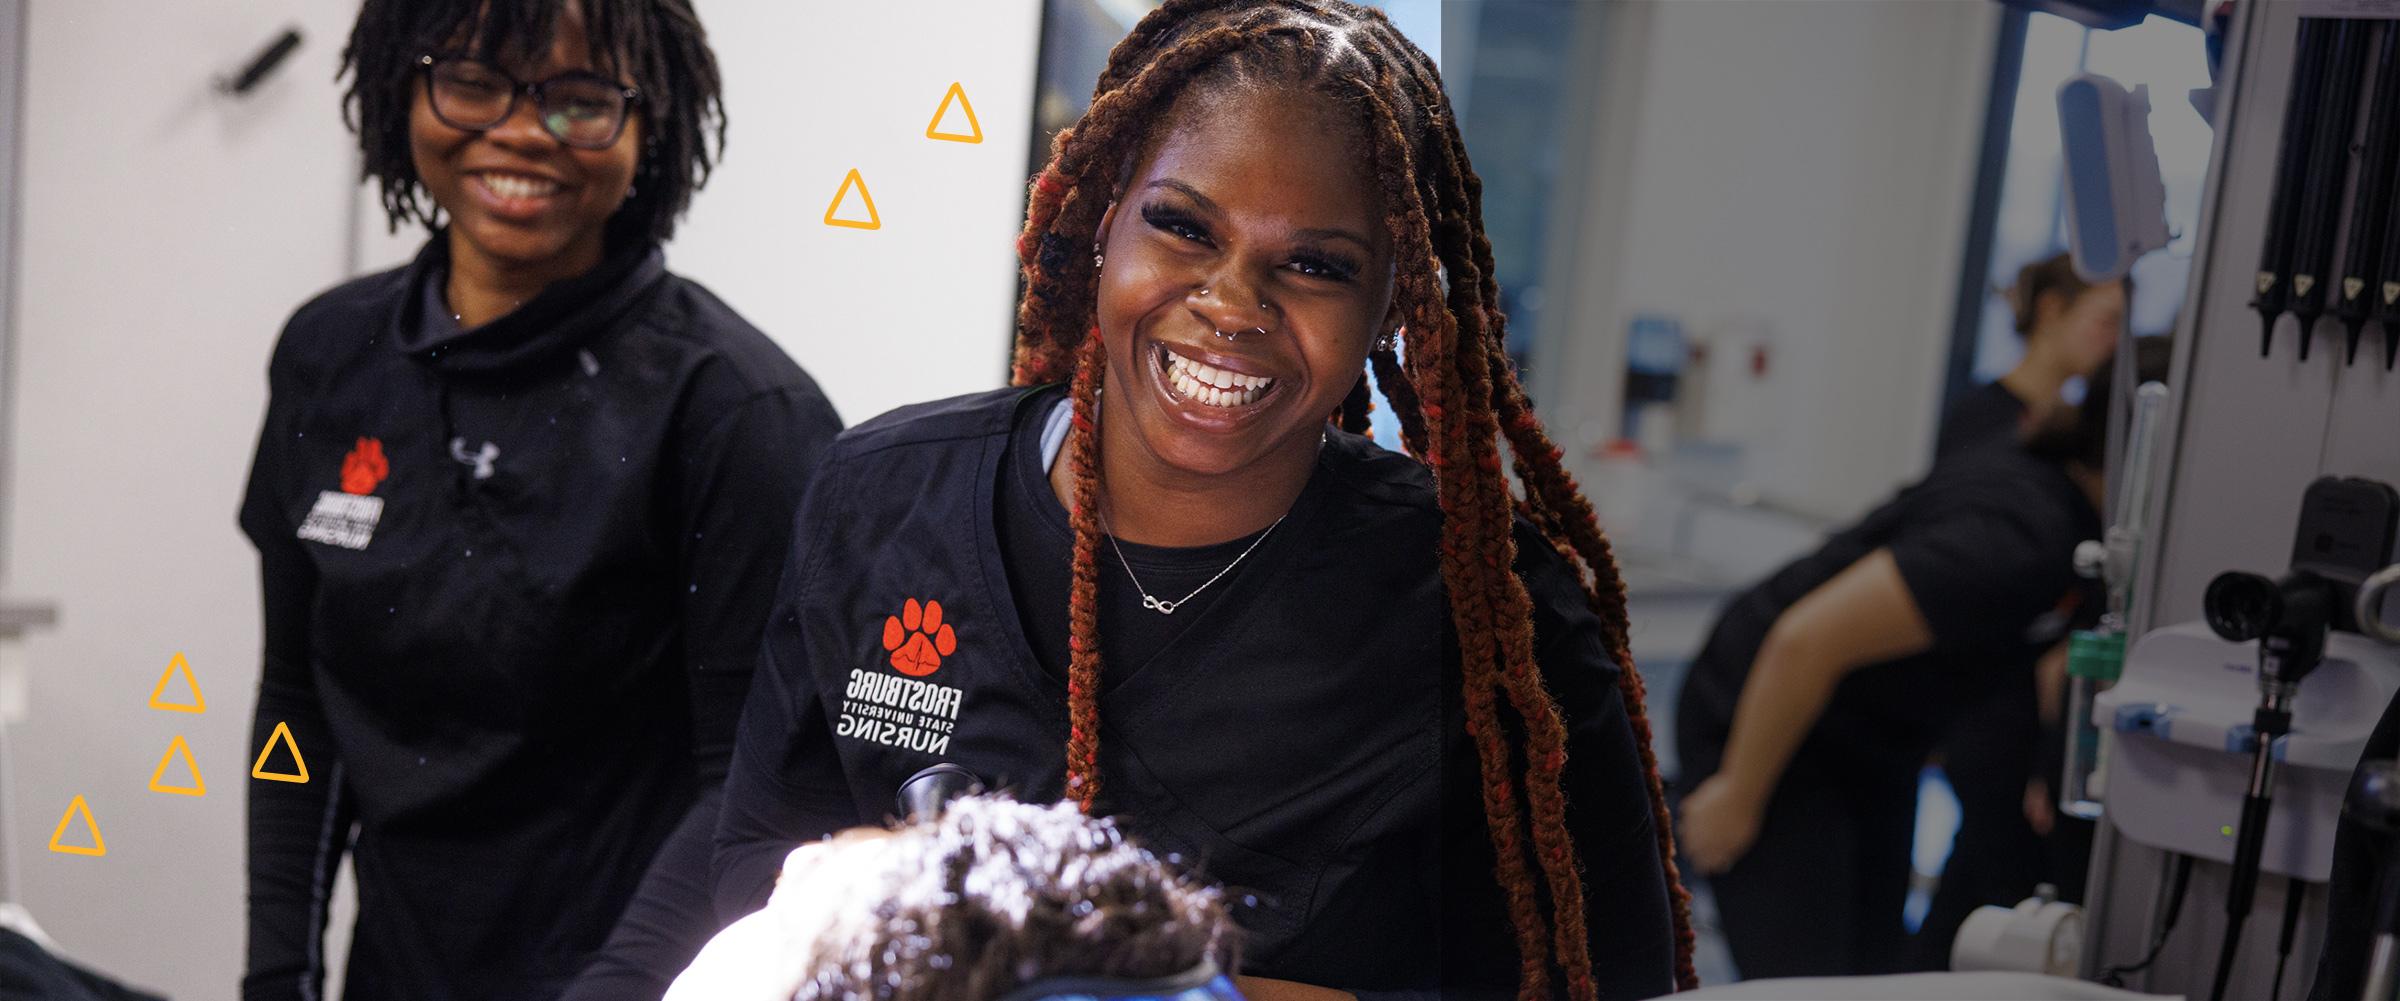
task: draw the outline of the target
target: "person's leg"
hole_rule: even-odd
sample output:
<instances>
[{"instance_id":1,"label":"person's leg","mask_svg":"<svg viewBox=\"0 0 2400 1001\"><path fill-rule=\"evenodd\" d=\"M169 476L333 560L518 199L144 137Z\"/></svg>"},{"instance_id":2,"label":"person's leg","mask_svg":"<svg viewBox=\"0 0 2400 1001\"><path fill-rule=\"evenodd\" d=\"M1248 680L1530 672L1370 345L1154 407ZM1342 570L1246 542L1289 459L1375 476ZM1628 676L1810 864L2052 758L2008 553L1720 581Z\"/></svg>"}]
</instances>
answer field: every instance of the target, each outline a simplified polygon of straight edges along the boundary
<instances>
[{"instance_id":1,"label":"person's leg","mask_svg":"<svg viewBox=\"0 0 2400 1001\"><path fill-rule=\"evenodd\" d=\"M2011 906L2031 894L2046 872L2045 845L2024 814L2024 796L2033 772L2039 729L2031 689L2004 693L1963 717L1944 747L1943 770L1960 805L1960 825L1929 909L1912 943L1912 969L1947 970L1952 941L1967 916L1983 905Z\"/></svg>"},{"instance_id":2,"label":"person's leg","mask_svg":"<svg viewBox=\"0 0 2400 1001\"><path fill-rule=\"evenodd\" d=\"M1725 873L1709 878L1725 936L1740 976L1747 979L1847 974L1844 960L1854 952L1861 913L1857 908L1860 881L1853 867L1859 830L1835 779L1805 748L1787 771L1768 807L1759 837L1748 853Z\"/></svg>"},{"instance_id":3,"label":"person's leg","mask_svg":"<svg viewBox=\"0 0 2400 1001\"><path fill-rule=\"evenodd\" d=\"M1922 762L1860 762L1851 770L1855 778L1850 809L1859 833L1852 845L1856 854L1847 867L1858 883L1853 950L1846 958L1844 974L1873 974L1899 972L1908 968L1908 933L1903 919L1913 866L1913 845L1917 808L1917 780Z\"/></svg>"}]
</instances>

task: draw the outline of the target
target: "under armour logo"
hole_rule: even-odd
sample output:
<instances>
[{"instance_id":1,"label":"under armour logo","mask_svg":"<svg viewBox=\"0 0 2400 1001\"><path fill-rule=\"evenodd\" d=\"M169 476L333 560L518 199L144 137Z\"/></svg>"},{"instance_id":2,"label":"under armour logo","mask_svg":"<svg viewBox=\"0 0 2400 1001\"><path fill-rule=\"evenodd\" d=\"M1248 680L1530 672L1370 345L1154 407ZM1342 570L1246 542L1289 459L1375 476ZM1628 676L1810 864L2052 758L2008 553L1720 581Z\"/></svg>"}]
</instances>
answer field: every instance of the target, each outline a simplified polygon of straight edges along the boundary
<instances>
[{"instance_id":1,"label":"under armour logo","mask_svg":"<svg viewBox=\"0 0 2400 1001\"><path fill-rule=\"evenodd\" d=\"M450 443L451 456L457 461L473 467L473 478L480 481L493 475L495 461L500 453L496 445L488 441L482 444L479 451L469 453L464 437L454 437Z\"/></svg>"}]
</instances>

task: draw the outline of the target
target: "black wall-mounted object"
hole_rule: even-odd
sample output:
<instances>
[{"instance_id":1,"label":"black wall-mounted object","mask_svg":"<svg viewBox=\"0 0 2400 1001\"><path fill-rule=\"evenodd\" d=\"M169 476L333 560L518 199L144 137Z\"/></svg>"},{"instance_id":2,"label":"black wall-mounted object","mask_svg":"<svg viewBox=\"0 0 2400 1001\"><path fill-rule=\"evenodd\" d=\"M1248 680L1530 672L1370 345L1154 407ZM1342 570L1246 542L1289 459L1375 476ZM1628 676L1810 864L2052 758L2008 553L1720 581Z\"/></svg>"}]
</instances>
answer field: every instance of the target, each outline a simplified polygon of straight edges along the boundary
<instances>
[{"instance_id":1,"label":"black wall-mounted object","mask_svg":"<svg viewBox=\"0 0 2400 1001\"><path fill-rule=\"evenodd\" d=\"M2307 574L2332 582L2341 592L2332 628L2353 632L2360 631L2354 609L2358 587L2370 576L2393 562L2395 547L2400 544L2400 493L2382 482L2361 478L2321 477L2304 492L2291 558L2292 573Z\"/></svg>"},{"instance_id":2,"label":"black wall-mounted object","mask_svg":"<svg viewBox=\"0 0 2400 1001\"><path fill-rule=\"evenodd\" d=\"M2274 326L2290 306L2290 275L2300 213L2300 198L2305 185L2325 73L2334 39L2333 24L2316 18L2300 21L2293 68L2279 142L2276 174L2269 198L2269 214L2252 305L2262 320L2261 356L2271 353Z\"/></svg>"},{"instance_id":3,"label":"black wall-mounted object","mask_svg":"<svg viewBox=\"0 0 2400 1001\"><path fill-rule=\"evenodd\" d=\"M2376 315L2380 305L2400 299L2400 242L2391 239L2400 203L2390 196L2400 155L2400 31L2388 25L2379 28L2359 183L2350 220L2350 231L2336 294L2335 313L2341 318L2345 336L2345 364L2354 363L2364 325Z\"/></svg>"},{"instance_id":4,"label":"black wall-mounted object","mask_svg":"<svg viewBox=\"0 0 2400 1001\"><path fill-rule=\"evenodd\" d=\"M2332 21L2332 53L2322 87L2302 190L2292 254L2289 307L2300 326L2299 358L2309 358L2316 319L2323 315L2329 288L2334 282L2332 258L2341 205L2352 162L2351 147L2371 24L2360 20Z\"/></svg>"},{"instance_id":5,"label":"black wall-mounted object","mask_svg":"<svg viewBox=\"0 0 2400 1001\"><path fill-rule=\"evenodd\" d=\"M218 79L217 87L221 92L238 96L248 94L283 64L302 43L303 37L298 28L287 28L258 51L238 73Z\"/></svg>"}]
</instances>

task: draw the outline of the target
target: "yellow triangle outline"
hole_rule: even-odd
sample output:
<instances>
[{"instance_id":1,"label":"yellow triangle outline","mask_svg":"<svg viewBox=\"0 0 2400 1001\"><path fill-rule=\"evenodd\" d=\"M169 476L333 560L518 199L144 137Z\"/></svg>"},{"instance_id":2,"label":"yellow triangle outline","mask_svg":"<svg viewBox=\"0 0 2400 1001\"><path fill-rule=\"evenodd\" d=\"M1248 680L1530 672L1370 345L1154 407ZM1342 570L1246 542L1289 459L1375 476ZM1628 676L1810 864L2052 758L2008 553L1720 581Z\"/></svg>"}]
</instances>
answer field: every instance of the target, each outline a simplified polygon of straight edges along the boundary
<instances>
[{"instance_id":1,"label":"yellow triangle outline","mask_svg":"<svg viewBox=\"0 0 2400 1001\"><path fill-rule=\"evenodd\" d=\"M173 656L169 664L159 679L148 701L148 707L157 710L192 713L205 713L206 701L184 654L178 650ZM194 698L194 702L189 704L161 702L170 680L180 672Z\"/></svg>"},{"instance_id":2,"label":"yellow triangle outline","mask_svg":"<svg viewBox=\"0 0 2400 1001\"><path fill-rule=\"evenodd\" d=\"M867 187L859 170L853 167L849 171L825 213L823 221L826 225L867 230L881 229L880 217ZM855 187L867 209L868 219L864 221L836 218L836 213L841 207L846 196Z\"/></svg>"},{"instance_id":3,"label":"yellow triangle outline","mask_svg":"<svg viewBox=\"0 0 2400 1001\"><path fill-rule=\"evenodd\" d=\"M106 844L84 796L76 795L63 815L47 847L54 852L92 857L106 856L107 851ZM93 845L88 847L61 844L68 826L79 812L92 836Z\"/></svg>"},{"instance_id":4,"label":"yellow triangle outline","mask_svg":"<svg viewBox=\"0 0 2400 1001\"><path fill-rule=\"evenodd\" d=\"M984 135L971 103L964 94L962 82L953 81L928 125L925 134L930 139L975 144L984 142ZM954 99L965 112L972 133L968 134L938 131L941 123Z\"/></svg>"},{"instance_id":5,"label":"yellow triangle outline","mask_svg":"<svg viewBox=\"0 0 2400 1001\"><path fill-rule=\"evenodd\" d=\"M148 788L154 792L194 796L204 796L206 792L205 782L184 736L179 734L174 737L151 777ZM167 786L160 784L170 763L180 753L193 781L192 786Z\"/></svg>"},{"instance_id":6,"label":"yellow triangle outline","mask_svg":"<svg viewBox=\"0 0 2400 1001\"><path fill-rule=\"evenodd\" d=\"M310 780L306 763L286 722L278 722L267 743L262 749L255 762L250 776L257 779L305 784ZM265 764L278 740L291 749L297 768L297 773L265 772Z\"/></svg>"}]
</instances>

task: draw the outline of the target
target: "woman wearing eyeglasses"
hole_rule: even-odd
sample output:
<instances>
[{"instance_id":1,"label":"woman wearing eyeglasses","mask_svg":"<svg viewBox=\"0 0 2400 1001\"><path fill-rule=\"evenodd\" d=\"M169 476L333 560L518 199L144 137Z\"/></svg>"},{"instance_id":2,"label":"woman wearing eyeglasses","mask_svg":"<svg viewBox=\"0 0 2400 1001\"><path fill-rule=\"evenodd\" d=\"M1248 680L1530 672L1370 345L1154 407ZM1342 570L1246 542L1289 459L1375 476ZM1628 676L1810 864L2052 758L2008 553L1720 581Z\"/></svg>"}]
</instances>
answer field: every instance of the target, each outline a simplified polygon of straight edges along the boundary
<instances>
[{"instance_id":1,"label":"woman wearing eyeglasses","mask_svg":"<svg viewBox=\"0 0 2400 1001\"><path fill-rule=\"evenodd\" d=\"M392 225L423 223L431 237L412 264L327 291L291 317L269 367L271 398L239 521L261 554L265 653L252 746L266 751L250 789L248 999L318 997L329 886L346 848L357 873L359 911L346 971L348 1001L656 997L699 947L662 930L708 926L703 876L652 859L706 858L717 796L799 491L840 422L815 384L769 340L701 287L665 271L659 247L711 168L724 123L714 59L687 0L366 0L345 55L350 116Z\"/></svg>"}]
</instances>

